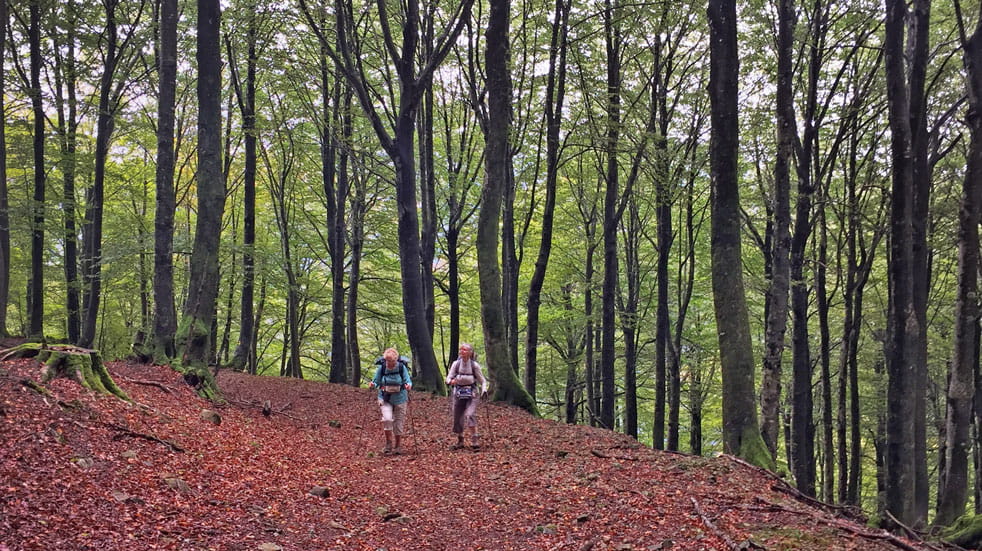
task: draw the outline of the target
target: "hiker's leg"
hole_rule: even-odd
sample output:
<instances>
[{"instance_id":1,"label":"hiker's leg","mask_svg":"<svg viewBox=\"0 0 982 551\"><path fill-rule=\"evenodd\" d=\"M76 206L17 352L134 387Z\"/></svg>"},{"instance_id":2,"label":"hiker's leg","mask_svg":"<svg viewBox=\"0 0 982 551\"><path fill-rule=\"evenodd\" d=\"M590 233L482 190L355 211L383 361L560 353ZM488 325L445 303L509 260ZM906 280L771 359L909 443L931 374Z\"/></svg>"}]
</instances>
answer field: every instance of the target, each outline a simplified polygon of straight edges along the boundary
<instances>
[{"instance_id":1,"label":"hiker's leg","mask_svg":"<svg viewBox=\"0 0 982 551\"><path fill-rule=\"evenodd\" d=\"M393 406L394 418L393 424L394 442L394 451L397 455L402 453L401 444L402 437L405 432L404 428L405 424L405 420L408 408L408 403L403 403Z\"/></svg>"},{"instance_id":2,"label":"hiker's leg","mask_svg":"<svg viewBox=\"0 0 982 551\"><path fill-rule=\"evenodd\" d=\"M459 400L455 397L452 398L453 406L453 425L452 432L460 437L461 437L464 430L464 417L467 405L464 400Z\"/></svg>"},{"instance_id":3,"label":"hiker's leg","mask_svg":"<svg viewBox=\"0 0 982 551\"><path fill-rule=\"evenodd\" d=\"M393 447L393 430L394 426L393 415L393 406L383 400L379 401L383 430L385 435L386 443L382 453L389 453Z\"/></svg>"},{"instance_id":4,"label":"hiker's leg","mask_svg":"<svg viewBox=\"0 0 982 551\"><path fill-rule=\"evenodd\" d=\"M470 443L471 447L476 449L479 445L477 431L477 422L476 415L478 402L478 398L474 397L473 399L469 400L464 414L467 431L470 436Z\"/></svg>"}]
</instances>

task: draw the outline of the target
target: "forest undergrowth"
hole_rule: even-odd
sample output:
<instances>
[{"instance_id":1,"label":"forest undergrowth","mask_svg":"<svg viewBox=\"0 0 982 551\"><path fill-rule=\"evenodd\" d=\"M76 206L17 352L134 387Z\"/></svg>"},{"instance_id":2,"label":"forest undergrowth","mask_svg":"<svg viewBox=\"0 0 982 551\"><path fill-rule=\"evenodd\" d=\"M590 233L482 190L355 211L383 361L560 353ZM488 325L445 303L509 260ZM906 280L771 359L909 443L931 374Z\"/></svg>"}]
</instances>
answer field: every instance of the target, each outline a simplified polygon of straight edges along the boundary
<instances>
[{"instance_id":1,"label":"forest undergrowth","mask_svg":"<svg viewBox=\"0 0 982 551\"><path fill-rule=\"evenodd\" d=\"M863 550L930 549L926 544L895 538L861 523L842 510L800 500L785 482L728 456L707 458L654 451L614 432L532 418L523 410L485 403L478 408L483 450L452 450L447 399L413 391L404 456L383 456L374 394L366 389L317 382L221 372L217 380L228 402L218 405L203 401L171 368L124 362L108 362L109 371L133 402L93 393L66 379L52 380L45 395L25 383L38 380L39 368L33 359L0 362L0 551L39 550L249 550L270 551L444 549L530 550ZM210 417L203 410L218 412L220 419Z\"/></svg>"}]
</instances>

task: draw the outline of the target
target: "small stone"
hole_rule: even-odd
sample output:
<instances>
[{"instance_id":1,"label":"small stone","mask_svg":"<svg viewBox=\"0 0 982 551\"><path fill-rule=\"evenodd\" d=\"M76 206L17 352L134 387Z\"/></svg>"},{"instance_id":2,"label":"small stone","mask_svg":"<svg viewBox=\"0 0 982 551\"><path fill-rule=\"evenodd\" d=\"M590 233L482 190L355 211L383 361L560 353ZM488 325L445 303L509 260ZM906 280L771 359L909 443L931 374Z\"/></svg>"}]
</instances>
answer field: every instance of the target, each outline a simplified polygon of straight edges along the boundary
<instances>
[{"instance_id":1,"label":"small stone","mask_svg":"<svg viewBox=\"0 0 982 551\"><path fill-rule=\"evenodd\" d=\"M282 547L274 543L268 542L260 544L259 549L261 551L282 551L283 549Z\"/></svg>"},{"instance_id":2,"label":"small stone","mask_svg":"<svg viewBox=\"0 0 982 551\"><path fill-rule=\"evenodd\" d=\"M79 457L74 459L73 460L74 464L79 468L85 470L91 468L94 464L94 459L87 457Z\"/></svg>"},{"instance_id":3,"label":"small stone","mask_svg":"<svg viewBox=\"0 0 982 551\"><path fill-rule=\"evenodd\" d=\"M132 459L137 457L137 452L134 450L126 450L120 454L121 457L125 459Z\"/></svg>"},{"instance_id":4,"label":"small stone","mask_svg":"<svg viewBox=\"0 0 982 551\"><path fill-rule=\"evenodd\" d=\"M125 502L132 497L128 493L121 491L115 490L111 492L113 498L120 502Z\"/></svg>"},{"instance_id":5,"label":"small stone","mask_svg":"<svg viewBox=\"0 0 982 551\"><path fill-rule=\"evenodd\" d=\"M220 425L222 421L221 416L217 412L207 409L203 409L200 414L201 419L208 421L215 425Z\"/></svg>"},{"instance_id":6,"label":"small stone","mask_svg":"<svg viewBox=\"0 0 982 551\"><path fill-rule=\"evenodd\" d=\"M187 483L179 478L174 477L170 478L165 478L165 483L171 488L179 492L184 493L190 493L191 489Z\"/></svg>"},{"instance_id":7,"label":"small stone","mask_svg":"<svg viewBox=\"0 0 982 551\"><path fill-rule=\"evenodd\" d=\"M314 486L309 492L309 494L319 497L325 498L329 497L330 493L328 488L320 486Z\"/></svg>"},{"instance_id":8,"label":"small stone","mask_svg":"<svg viewBox=\"0 0 982 551\"><path fill-rule=\"evenodd\" d=\"M581 523L588 522L586 521L590 520L590 514L581 514L576 518L576 522Z\"/></svg>"},{"instance_id":9,"label":"small stone","mask_svg":"<svg viewBox=\"0 0 982 551\"><path fill-rule=\"evenodd\" d=\"M333 428L341 428L341 422L338 420L330 420L328 423L329 426Z\"/></svg>"}]
</instances>

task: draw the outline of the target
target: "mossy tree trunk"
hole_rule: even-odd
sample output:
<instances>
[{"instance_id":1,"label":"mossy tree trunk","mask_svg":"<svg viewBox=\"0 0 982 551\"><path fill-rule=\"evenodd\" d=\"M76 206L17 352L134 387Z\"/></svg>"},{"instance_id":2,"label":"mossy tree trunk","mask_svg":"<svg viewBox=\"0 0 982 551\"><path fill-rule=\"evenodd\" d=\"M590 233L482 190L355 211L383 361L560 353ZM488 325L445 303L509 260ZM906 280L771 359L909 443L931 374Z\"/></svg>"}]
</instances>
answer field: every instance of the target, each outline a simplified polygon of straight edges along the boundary
<instances>
[{"instance_id":1,"label":"mossy tree trunk","mask_svg":"<svg viewBox=\"0 0 982 551\"><path fill-rule=\"evenodd\" d=\"M128 396L115 382L103 363L99 352L95 350L66 345L47 347L41 343L25 343L0 354L0 360L35 357L42 365L41 383L47 383L56 378L67 378L77 382L84 387L103 394L111 394L123 400L130 400Z\"/></svg>"}]
</instances>

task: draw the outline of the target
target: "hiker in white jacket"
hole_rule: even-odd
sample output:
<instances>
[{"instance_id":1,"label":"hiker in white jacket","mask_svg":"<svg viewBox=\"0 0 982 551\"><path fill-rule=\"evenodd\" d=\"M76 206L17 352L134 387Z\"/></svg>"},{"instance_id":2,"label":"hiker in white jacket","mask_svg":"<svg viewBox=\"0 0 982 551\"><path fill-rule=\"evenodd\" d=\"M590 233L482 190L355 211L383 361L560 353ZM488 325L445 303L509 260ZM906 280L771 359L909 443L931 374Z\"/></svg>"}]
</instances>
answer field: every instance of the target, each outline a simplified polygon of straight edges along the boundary
<instances>
[{"instance_id":1,"label":"hiker in white jacket","mask_svg":"<svg viewBox=\"0 0 982 551\"><path fill-rule=\"evenodd\" d=\"M474 359L474 349L469 343L460 343L458 359L452 363L445 382L452 387L451 398L451 408L453 420L453 432L457 437L456 443L450 446L453 451L465 447L464 433L465 427L470 436L470 447L474 452L480 449L477 431L476 411L480 398L486 398L488 389L488 381L483 375L481 367Z\"/></svg>"}]
</instances>

